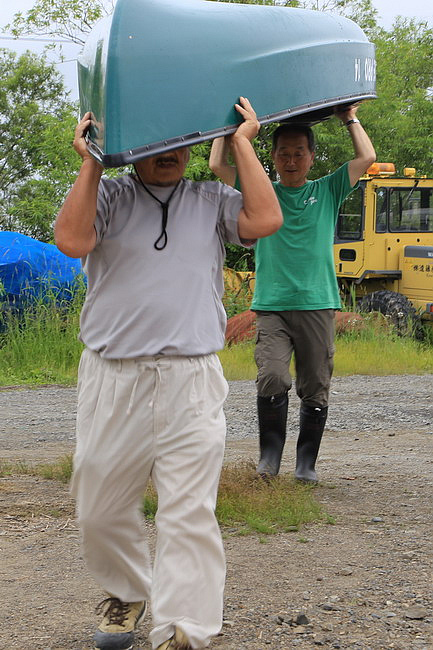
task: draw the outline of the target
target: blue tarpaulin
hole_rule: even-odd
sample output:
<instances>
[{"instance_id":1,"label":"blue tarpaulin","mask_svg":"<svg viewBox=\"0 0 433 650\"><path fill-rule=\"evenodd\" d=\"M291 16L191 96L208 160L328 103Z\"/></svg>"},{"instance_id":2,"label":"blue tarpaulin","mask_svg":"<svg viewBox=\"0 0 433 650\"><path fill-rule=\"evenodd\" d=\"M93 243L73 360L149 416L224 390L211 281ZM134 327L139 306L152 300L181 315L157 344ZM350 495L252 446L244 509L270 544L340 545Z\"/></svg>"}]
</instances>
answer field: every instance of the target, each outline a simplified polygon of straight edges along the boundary
<instances>
[{"instance_id":1,"label":"blue tarpaulin","mask_svg":"<svg viewBox=\"0 0 433 650\"><path fill-rule=\"evenodd\" d=\"M70 300L73 296L76 288L84 279L80 260L71 258L60 252L54 244L47 244L16 232L5 231L0 233L0 299L20 305L26 302L50 296L59 301Z\"/></svg>"}]
</instances>

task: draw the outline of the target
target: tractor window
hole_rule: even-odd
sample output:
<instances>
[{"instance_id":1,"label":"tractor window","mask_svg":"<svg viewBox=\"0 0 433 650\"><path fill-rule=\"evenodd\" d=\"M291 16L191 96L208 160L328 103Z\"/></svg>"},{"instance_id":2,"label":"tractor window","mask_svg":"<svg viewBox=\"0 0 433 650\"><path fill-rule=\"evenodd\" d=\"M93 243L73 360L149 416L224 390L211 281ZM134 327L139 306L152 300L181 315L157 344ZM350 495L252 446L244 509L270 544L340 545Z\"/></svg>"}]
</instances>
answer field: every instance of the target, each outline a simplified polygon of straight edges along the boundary
<instances>
[{"instance_id":1,"label":"tractor window","mask_svg":"<svg viewBox=\"0 0 433 650\"><path fill-rule=\"evenodd\" d=\"M415 188L402 189L391 188L389 192L389 229L393 232L433 232L433 188Z\"/></svg>"},{"instance_id":2,"label":"tractor window","mask_svg":"<svg viewBox=\"0 0 433 650\"><path fill-rule=\"evenodd\" d=\"M342 241L350 241L362 239L363 229L363 188L361 187L352 192L341 206L337 222L335 236L335 242Z\"/></svg>"}]
</instances>

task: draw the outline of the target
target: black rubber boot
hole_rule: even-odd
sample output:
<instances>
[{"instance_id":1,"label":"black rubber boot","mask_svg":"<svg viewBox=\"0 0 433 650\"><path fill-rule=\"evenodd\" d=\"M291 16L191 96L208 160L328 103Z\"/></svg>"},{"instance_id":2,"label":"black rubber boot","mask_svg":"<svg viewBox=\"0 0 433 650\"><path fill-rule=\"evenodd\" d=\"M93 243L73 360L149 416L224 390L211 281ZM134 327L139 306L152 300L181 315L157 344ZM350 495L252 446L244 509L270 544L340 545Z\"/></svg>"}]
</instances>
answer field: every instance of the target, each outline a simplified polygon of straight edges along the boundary
<instances>
[{"instance_id":1,"label":"black rubber boot","mask_svg":"<svg viewBox=\"0 0 433 650\"><path fill-rule=\"evenodd\" d=\"M257 472L264 478L277 475L279 471L281 459L286 437L286 428L288 405L288 393L284 393L270 397L265 397L257 396L257 404L259 428L260 456Z\"/></svg>"},{"instance_id":2,"label":"black rubber boot","mask_svg":"<svg viewBox=\"0 0 433 650\"><path fill-rule=\"evenodd\" d=\"M307 483L318 483L315 465L328 413L328 407L313 407L301 404L300 413L300 431L297 443L297 452L295 476L296 479Z\"/></svg>"}]
</instances>

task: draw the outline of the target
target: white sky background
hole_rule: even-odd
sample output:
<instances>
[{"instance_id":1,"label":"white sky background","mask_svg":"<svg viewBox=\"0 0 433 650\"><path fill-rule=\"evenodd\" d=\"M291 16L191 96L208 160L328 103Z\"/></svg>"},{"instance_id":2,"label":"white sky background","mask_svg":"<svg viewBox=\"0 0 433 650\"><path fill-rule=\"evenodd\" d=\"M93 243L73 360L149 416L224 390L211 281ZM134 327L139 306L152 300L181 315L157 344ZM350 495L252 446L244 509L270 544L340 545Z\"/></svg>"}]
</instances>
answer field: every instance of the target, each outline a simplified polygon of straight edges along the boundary
<instances>
[{"instance_id":1,"label":"white sky background","mask_svg":"<svg viewBox=\"0 0 433 650\"><path fill-rule=\"evenodd\" d=\"M378 11L378 22L386 29L390 29L397 14L406 17L426 21L433 27L433 0L373 0L373 4ZM79 46L71 44L63 46L63 53L68 61L58 65L59 72L64 75L66 87L71 91L71 99L78 99L76 64L76 58L80 50ZM25 14L33 5L36 0L0 0L0 28L11 22L15 13L20 11ZM28 49L39 53L43 51L44 44L28 41L2 40L4 35L0 33L0 47L10 48L20 53Z\"/></svg>"},{"instance_id":2,"label":"white sky background","mask_svg":"<svg viewBox=\"0 0 433 650\"><path fill-rule=\"evenodd\" d=\"M73 44L63 44L62 46L65 63L58 63L58 69L65 79L65 85L70 91L70 99L74 100L78 99L77 65L76 60L81 48L80 46ZM12 21L15 14L19 12L24 14L35 5L35 0L0 0L0 29ZM0 47L12 49L20 54L28 49L41 55L47 43L40 43L33 40L4 40L5 34L0 31ZM54 53L48 53L48 60L57 61L59 56Z\"/></svg>"}]
</instances>

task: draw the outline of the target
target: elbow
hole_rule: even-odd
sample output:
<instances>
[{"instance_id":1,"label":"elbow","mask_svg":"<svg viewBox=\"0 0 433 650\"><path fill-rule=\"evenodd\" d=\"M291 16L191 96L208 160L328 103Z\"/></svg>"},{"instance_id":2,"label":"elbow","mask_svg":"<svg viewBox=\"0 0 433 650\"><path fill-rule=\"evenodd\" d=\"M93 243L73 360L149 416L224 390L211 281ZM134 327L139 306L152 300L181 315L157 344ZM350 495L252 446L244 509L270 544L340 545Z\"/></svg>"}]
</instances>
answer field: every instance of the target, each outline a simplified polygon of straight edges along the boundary
<instances>
[{"instance_id":1,"label":"elbow","mask_svg":"<svg viewBox=\"0 0 433 650\"><path fill-rule=\"evenodd\" d=\"M80 258L85 256L91 252L94 248L94 244L89 242L80 242L76 240L66 236L60 232L55 231L54 236L55 243L58 249L67 256L73 258Z\"/></svg>"},{"instance_id":2,"label":"elbow","mask_svg":"<svg viewBox=\"0 0 433 650\"><path fill-rule=\"evenodd\" d=\"M209 167L211 171L212 171L214 175L220 178L223 172L223 168L219 164L215 162L210 159L209 162Z\"/></svg>"},{"instance_id":3,"label":"elbow","mask_svg":"<svg viewBox=\"0 0 433 650\"><path fill-rule=\"evenodd\" d=\"M364 158L365 172L366 172L371 165L376 161L376 153L374 149L372 148L368 155Z\"/></svg>"},{"instance_id":4,"label":"elbow","mask_svg":"<svg viewBox=\"0 0 433 650\"><path fill-rule=\"evenodd\" d=\"M83 252L81 248L71 245L67 242L66 242L61 239L56 238L55 241L57 247L62 253L71 258L80 258L86 255L88 252Z\"/></svg>"},{"instance_id":5,"label":"elbow","mask_svg":"<svg viewBox=\"0 0 433 650\"><path fill-rule=\"evenodd\" d=\"M356 181L361 176L367 172L370 167L376 160L376 154L373 148L369 153L367 153L358 159L358 164L356 170Z\"/></svg>"}]
</instances>

